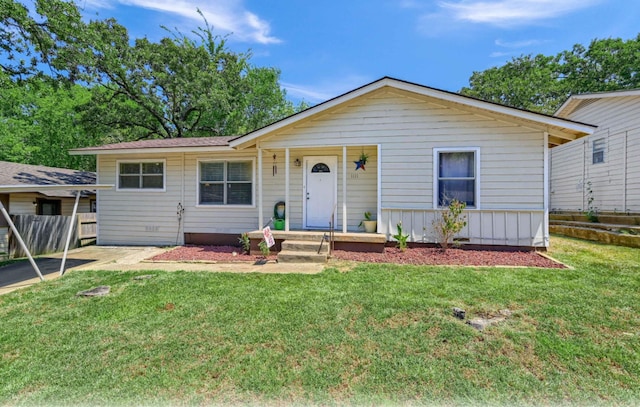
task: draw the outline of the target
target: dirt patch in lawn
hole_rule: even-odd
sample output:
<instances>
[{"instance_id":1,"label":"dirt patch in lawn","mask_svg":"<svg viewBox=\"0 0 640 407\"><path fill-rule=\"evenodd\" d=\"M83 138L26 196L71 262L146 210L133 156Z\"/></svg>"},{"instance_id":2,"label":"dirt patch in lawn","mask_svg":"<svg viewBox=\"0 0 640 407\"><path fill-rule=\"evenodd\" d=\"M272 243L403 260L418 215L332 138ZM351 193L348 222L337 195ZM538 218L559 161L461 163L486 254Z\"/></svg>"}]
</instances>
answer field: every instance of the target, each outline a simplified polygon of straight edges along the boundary
<instances>
[{"instance_id":1,"label":"dirt patch in lawn","mask_svg":"<svg viewBox=\"0 0 640 407\"><path fill-rule=\"evenodd\" d=\"M564 265L533 251L476 250L455 248L444 251L438 248L417 247L409 248L403 252L396 248L386 247L383 253L366 253L337 250L333 252L333 259L347 261L378 263L388 263L418 265L446 265L469 266L506 266L556 268L565 268ZM257 262L266 260L263 256L243 254L241 248L230 246L202 246L188 245L178 247L156 256L150 260L155 261L166 261L189 262L199 261L212 262ZM267 260L274 260L278 257L272 253Z\"/></svg>"}]
</instances>

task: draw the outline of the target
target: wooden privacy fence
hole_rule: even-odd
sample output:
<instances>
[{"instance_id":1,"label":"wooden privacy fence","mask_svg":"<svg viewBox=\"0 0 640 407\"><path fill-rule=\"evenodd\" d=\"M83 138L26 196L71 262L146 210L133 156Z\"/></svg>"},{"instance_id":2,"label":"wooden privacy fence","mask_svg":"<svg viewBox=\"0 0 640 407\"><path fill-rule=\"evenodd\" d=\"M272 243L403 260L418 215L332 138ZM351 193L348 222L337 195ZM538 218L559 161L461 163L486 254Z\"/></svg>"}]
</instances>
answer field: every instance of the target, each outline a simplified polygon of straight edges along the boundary
<instances>
[{"instance_id":1,"label":"wooden privacy fence","mask_svg":"<svg viewBox=\"0 0 640 407\"><path fill-rule=\"evenodd\" d=\"M37 255L63 251L67 236L71 216L18 215L12 215L12 219L18 231L24 240L32 255ZM70 248L75 248L94 243L97 235L97 219L95 213L82 213L77 215L76 221L72 223L73 230ZM26 255L11 232L9 232L9 258L25 257Z\"/></svg>"}]
</instances>

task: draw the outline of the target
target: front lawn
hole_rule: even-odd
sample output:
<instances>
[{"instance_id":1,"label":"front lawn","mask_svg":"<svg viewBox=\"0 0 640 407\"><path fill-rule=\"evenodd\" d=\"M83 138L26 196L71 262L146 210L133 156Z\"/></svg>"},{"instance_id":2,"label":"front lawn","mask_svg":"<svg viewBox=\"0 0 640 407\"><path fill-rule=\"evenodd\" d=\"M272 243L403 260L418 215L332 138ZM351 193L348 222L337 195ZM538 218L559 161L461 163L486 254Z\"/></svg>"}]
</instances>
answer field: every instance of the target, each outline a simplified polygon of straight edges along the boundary
<instances>
[{"instance_id":1,"label":"front lawn","mask_svg":"<svg viewBox=\"0 0 640 407\"><path fill-rule=\"evenodd\" d=\"M71 272L66 277L0 296L0 404L153 405L240 403L265 404L454 404L511 405L515 404L638 405L640 394L640 250L553 237L551 254L575 269L559 269L401 266L363 263L347 273L332 269L317 275L276 275L186 272ZM452 307L465 308L468 318L494 314L505 308L513 312L507 320L480 332L452 316ZM100 285L111 285L110 296L80 299L75 293ZM153 278L134 280L134 276L153 274Z\"/></svg>"}]
</instances>

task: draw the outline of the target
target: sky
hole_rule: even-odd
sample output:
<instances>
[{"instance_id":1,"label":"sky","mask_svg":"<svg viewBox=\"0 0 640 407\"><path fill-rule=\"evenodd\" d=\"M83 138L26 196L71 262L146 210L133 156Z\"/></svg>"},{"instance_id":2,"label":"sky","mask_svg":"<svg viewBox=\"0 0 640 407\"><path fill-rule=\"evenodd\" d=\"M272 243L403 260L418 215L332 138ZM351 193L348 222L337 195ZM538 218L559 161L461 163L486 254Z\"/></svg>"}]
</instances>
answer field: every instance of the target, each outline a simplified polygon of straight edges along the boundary
<instances>
[{"instance_id":1,"label":"sky","mask_svg":"<svg viewBox=\"0 0 640 407\"><path fill-rule=\"evenodd\" d=\"M467 85L473 72L503 65L515 57L531 54L555 55L578 44L588 45L593 39L616 38L629 39L637 37L640 32L640 1L632 0L300 0L75 0L88 19L114 18L128 29L131 38L145 37L155 41L167 35L161 25L187 33L205 25L197 10L201 11L216 33L227 38L227 45L235 52L252 51L251 63L257 66L275 67L281 70L280 83L294 103L304 101L312 105L329 99L386 76L454 92Z\"/></svg>"}]
</instances>

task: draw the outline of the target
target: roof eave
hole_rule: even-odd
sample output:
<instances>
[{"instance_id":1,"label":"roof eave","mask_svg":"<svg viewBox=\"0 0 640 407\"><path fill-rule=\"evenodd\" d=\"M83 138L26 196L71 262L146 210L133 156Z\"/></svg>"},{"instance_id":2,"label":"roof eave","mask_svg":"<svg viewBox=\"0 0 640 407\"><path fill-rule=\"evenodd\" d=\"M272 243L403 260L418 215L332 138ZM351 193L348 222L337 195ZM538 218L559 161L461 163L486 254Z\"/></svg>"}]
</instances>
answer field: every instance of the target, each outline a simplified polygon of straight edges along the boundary
<instances>
[{"instance_id":1,"label":"roof eave","mask_svg":"<svg viewBox=\"0 0 640 407\"><path fill-rule=\"evenodd\" d=\"M77 191L107 189L112 189L115 185L107 184L71 184L65 185L61 184L51 185L40 185L32 184L30 185L0 185L0 193L22 193L29 192L52 191L72 190Z\"/></svg>"},{"instance_id":2,"label":"roof eave","mask_svg":"<svg viewBox=\"0 0 640 407\"><path fill-rule=\"evenodd\" d=\"M69 155L112 155L135 154L151 154L172 153L207 152L225 152L234 151L234 149L229 146L194 146L190 147L166 147L144 148L105 149L98 148L94 149L89 148L85 149L79 149L69 150Z\"/></svg>"}]
</instances>

